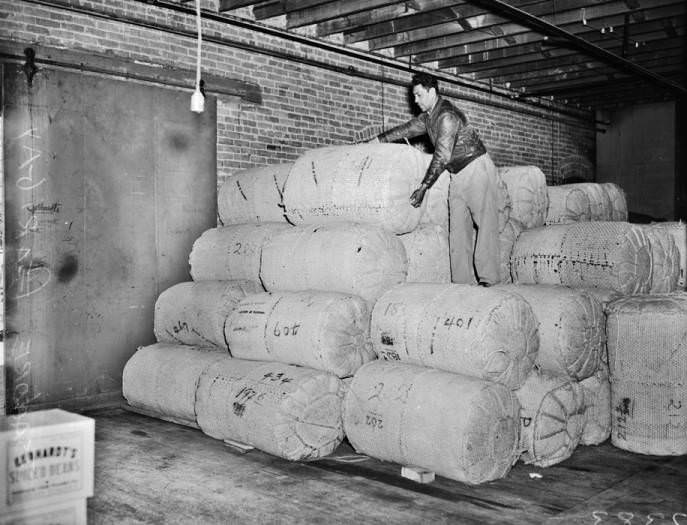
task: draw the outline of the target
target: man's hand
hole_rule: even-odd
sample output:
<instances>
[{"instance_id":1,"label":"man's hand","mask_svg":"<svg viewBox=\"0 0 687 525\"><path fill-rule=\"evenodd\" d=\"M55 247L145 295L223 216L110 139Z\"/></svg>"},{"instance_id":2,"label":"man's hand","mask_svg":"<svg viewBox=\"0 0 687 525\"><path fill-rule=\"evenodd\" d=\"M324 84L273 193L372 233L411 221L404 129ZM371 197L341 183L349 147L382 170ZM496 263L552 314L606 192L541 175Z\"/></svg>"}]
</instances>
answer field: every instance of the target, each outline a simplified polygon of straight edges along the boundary
<instances>
[{"instance_id":1,"label":"man's hand","mask_svg":"<svg viewBox=\"0 0 687 525\"><path fill-rule=\"evenodd\" d=\"M423 184L411 194L410 201L411 205L416 208L420 206L424 198L425 193L427 190L427 186Z\"/></svg>"}]
</instances>

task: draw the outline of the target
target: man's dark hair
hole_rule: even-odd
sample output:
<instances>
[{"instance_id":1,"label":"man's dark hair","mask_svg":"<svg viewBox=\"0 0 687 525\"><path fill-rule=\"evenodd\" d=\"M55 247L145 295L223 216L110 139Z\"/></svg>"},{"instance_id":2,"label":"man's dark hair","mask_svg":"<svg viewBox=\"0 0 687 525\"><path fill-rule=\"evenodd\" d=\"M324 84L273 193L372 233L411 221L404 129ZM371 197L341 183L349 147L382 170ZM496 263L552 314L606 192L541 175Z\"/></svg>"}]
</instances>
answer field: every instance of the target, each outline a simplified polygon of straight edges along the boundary
<instances>
[{"instance_id":1,"label":"man's dark hair","mask_svg":"<svg viewBox=\"0 0 687 525\"><path fill-rule=\"evenodd\" d=\"M434 87L438 92L438 82L437 78L427 73L420 72L413 75L411 83L411 87L418 85L422 86L427 90Z\"/></svg>"}]
</instances>

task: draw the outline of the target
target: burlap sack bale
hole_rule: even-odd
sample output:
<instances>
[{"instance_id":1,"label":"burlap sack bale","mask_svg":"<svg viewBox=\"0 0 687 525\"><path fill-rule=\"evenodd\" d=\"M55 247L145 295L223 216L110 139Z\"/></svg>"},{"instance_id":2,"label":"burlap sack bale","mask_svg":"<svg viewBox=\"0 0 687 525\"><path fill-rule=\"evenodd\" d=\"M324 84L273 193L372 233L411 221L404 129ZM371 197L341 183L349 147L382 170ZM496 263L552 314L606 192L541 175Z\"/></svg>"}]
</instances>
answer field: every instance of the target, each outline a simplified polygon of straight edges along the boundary
<instances>
[{"instance_id":1,"label":"burlap sack bale","mask_svg":"<svg viewBox=\"0 0 687 525\"><path fill-rule=\"evenodd\" d=\"M283 197L288 219L294 224L322 224L345 221L354 221L379 225L397 233L407 233L417 227L422 210L410 204L410 195L419 185L426 172L425 154L411 146L396 144L360 144L328 147L308 150L296 160L285 184Z\"/></svg>"},{"instance_id":2,"label":"burlap sack bale","mask_svg":"<svg viewBox=\"0 0 687 525\"><path fill-rule=\"evenodd\" d=\"M262 286L253 281L200 281L179 283L162 292L155 303L154 316L154 331L157 341L200 346L214 345L227 350L227 344L224 333L225 324L229 316L239 302L247 295L262 292Z\"/></svg>"},{"instance_id":3,"label":"burlap sack bale","mask_svg":"<svg viewBox=\"0 0 687 525\"><path fill-rule=\"evenodd\" d=\"M546 219L549 200L545 174L537 166L508 166L499 168L499 173L507 188L512 204L510 217L519 221L526 229L543 226Z\"/></svg>"},{"instance_id":4,"label":"burlap sack bale","mask_svg":"<svg viewBox=\"0 0 687 525\"><path fill-rule=\"evenodd\" d=\"M579 380L586 378L594 374L598 367L602 353L605 349L605 318L601 304L590 294L583 290L551 285L500 285L499 288L517 293L528 302L539 324L539 349L535 362L535 366L554 375L563 375Z\"/></svg>"},{"instance_id":5,"label":"burlap sack bale","mask_svg":"<svg viewBox=\"0 0 687 525\"><path fill-rule=\"evenodd\" d=\"M205 433L214 438L232 440L247 444L266 452L292 461L313 460L328 455L340 444L343 438L343 428L341 416L343 393L343 383L334 375L323 371L277 363L230 359L217 362L207 368L201 376L196 397L196 411L198 424Z\"/></svg>"},{"instance_id":6,"label":"burlap sack bale","mask_svg":"<svg viewBox=\"0 0 687 525\"><path fill-rule=\"evenodd\" d=\"M545 225L567 224L571 223L591 220L591 206L588 194L584 189L571 185L547 186L547 192L549 204L545 221Z\"/></svg>"},{"instance_id":7,"label":"burlap sack bale","mask_svg":"<svg viewBox=\"0 0 687 525\"><path fill-rule=\"evenodd\" d=\"M227 225L259 222L279 222L286 221L282 198L285 181L294 163L284 163L241 170L229 176L221 185L218 192L218 214L222 225Z\"/></svg>"},{"instance_id":8,"label":"burlap sack bale","mask_svg":"<svg viewBox=\"0 0 687 525\"><path fill-rule=\"evenodd\" d=\"M526 378L533 366L539 343L536 319L529 304L520 296L505 290L460 284L430 284L410 283L394 287L379 298L373 309L371 325L373 348L381 359L402 361L468 375L501 383L516 389Z\"/></svg>"},{"instance_id":9,"label":"burlap sack bale","mask_svg":"<svg viewBox=\"0 0 687 525\"><path fill-rule=\"evenodd\" d=\"M524 225L517 220L511 217L506 224L504 229L499 233L501 266L501 283L512 283L512 278L510 264L511 255L516 241L521 232L525 229Z\"/></svg>"},{"instance_id":10,"label":"burlap sack bale","mask_svg":"<svg viewBox=\"0 0 687 525\"><path fill-rule=\"evenodd\" d=\"M433 224L421 224L412 232L398 236L404 246L408 259L408 271L406 282L425 282L450 283L450 266L448 232L444 227Z\"/></svg>"},{"instance_id":11,"label":"burlap sack bale","mask_svg":"<svg viewBox=\"0 0 687 525\"><path fill-rule=\"evenodd\" d=\"M677 283L677 289L679 290L687 288L687 224L681 221L676 222L668 221L670 222L653 223L651 228L662 230L668 233L672 238L678 250L679 264L679 273Z\"/></svg>"},{"instance_id":12,"label":"burlap sack bale","mask_svg":"<svg viewBox=\"0 0 687 525\"><path fill-rule=\"evenodd\" d=\"M611 202L612 214L611 220L616 221L628 221L628 211L625 193L616 183L602 183L601 185L608 195L610 202Z\"/></svg>"},{"instance_id":13,"label":"burlap sack bale","mask_svg":"<svg viewBox=\"0 0 687 525\"><path fill-rule=\"evenodd\" d=\"M653 225L642 225L650 245L652 257L651 279L650 284L649 293L655 294L666 293L676 291L680 272L680 254L672 236L665 228Z\"/></svg>"},{"instance_id":14,"label":"burlap sack bale","mask_svg":"<svg viewBox=\"0 0 687 525\"><path fill-rule=\"evenodd\" d=\"M590 182L570 184L568 186L581 189L586 192L589 198L590 206L590 220L595 221L608 221L613 220L613 203L609 194L601 184Z\"/></svg>"},{"instance_id":15,"label":"burlap sack bale","mask_svg":"<svg viewBox=\"0 0 687 525\"><path fill-rule=\"evenodd\" d=\"M346 293L362 296L370 306L384 291L406 279L408 264L405 248L397 236L380 227L366 224L344 222L315 226L301 226L282 231L267 242L263 249L261 275L261 280L267 291L295 291L313 289Z\"/></svg>"},{"instance_id":16,"label":"burlap sack bale","mask_svg":"<svg viewBox=\"0 0 687 525\"><path fill-rule=\"evenodd\" d=\"M578 382L568 377L553 375L534 369L521 388L515 391L521 406L520 446L522 453L520 458L524 463L544 467L556 464L570 457L580 442L586 420L584 391Z\"/></svg>"},{"instance_id":17,"label":"burlap sack bale","mask_svg":"<svg viewBox=\"0 0 687 525\"><path fill-rule=\"evenodd\" d=\"M671 294L625 297L611 303L607 309L607 328L613 419L611 438L614 446L637 453L659 455L678 455L687 454L687 364L687 292L676 292Z\"/></svg>"},{"instance_id":18,"label":"burlap sack bale","mask_svg":"<svg viewBox=\"0 0 687 525\"><path fill-rule=\"evenodd\" d=\"M560 284L573 287L590 287L611 288L624 294L645 293L649 290L651 271L651 252L648 240L641 226L620 222L586 222L563 225L557 225L523 231L516 241L511 258L511 271L515 284Z\"/></svg>"},{"instance_id":19,"label":"burlap sack bale","mask_svg":"<svg viewBox=\"0 0 687 525\"><path fill-rule=\"evenodd\" d=\"M189 258L191 278L196 281L207 280L248 280L259 282L261 255L264 243L277 233L290 229L294 227L286 223L256 223L235 225L213 228L206 231L194 242Z\"/></svg>"},{"instance_id":20,"label":"burlap sack bale","mask_svg":"<svg viewBox=\"0 0 687 525\"><path fill-rule=\"evenodd\" d=\"M213 363L230 357L228 353L215 347L201 347L164 343L157 343L149 346L140 347L124 366L122 380L122 392L129 405L170 421L197 427L195 407L196 391L202 372Z\"/></svg>"},{"instance_id":21,"label":"burlap sack bale","mask_svg":"<svg viewBox=\"0 0 687 525\"><path fill-rule=\"evenodd\" d=\"M504 477L518 457L518 404L514 394L503 385L466 376L407 364L375 361L362 366L355 375L344 402L343 414L345 431L348 439L356 451L382 460L429 469L440 475L470 484L476 484Z\"/></svg>"},{"instance_id":22,"label":"burlap sack bale","mask_svg":"<svg viewBox=\"0 0 687 525\"><path fill-rule=\"evenodd\" d=\"M274 361L328 371L340 377L350 376L364 363L376 358L369 336L370 312L365 301L358 296L335 292L304 291L290 292L259 293L245 297L232 312L226 324L225 334L232 356L245 359L264 361Z\"/></svg>"},{"instance_id":23,"label":"burlap sack bale","mask_svg":"<svg viewBox=\"0 0 687 525\"><path fill-rule=\"evenodd\" d=\"M611 429L611 391L608 368L607 364L601 363L596 373L592 376L580 382L584 392L586 419L580 444L585 445L597 445L604 442L610 437Z\"/></svg>"}]
</instances>

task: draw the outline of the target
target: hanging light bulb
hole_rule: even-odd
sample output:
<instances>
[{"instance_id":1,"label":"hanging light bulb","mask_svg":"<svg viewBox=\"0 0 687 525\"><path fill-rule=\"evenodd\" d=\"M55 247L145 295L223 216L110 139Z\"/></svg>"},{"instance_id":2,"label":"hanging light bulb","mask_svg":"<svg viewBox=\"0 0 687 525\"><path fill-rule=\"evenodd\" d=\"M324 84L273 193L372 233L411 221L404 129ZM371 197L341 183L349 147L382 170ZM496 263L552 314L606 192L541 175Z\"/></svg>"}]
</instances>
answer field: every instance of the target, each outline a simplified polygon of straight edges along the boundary
<instances>
[{"instance_id":1,"label":"hanging light bulb","mask_svg":"<svg viewBox=\"0 0 687 525\"><path fill-rule=\"evenodd\" d=\"M198 34L197 43L196 80L195 85L195 89L192 95L190 108L192 112L201 113L204 111L204 100L205 98L200 88L201 78L201 50L202 42L201 25L200 0L196 0L196 9L197 31Z\"/></svg>"}]
</instances>

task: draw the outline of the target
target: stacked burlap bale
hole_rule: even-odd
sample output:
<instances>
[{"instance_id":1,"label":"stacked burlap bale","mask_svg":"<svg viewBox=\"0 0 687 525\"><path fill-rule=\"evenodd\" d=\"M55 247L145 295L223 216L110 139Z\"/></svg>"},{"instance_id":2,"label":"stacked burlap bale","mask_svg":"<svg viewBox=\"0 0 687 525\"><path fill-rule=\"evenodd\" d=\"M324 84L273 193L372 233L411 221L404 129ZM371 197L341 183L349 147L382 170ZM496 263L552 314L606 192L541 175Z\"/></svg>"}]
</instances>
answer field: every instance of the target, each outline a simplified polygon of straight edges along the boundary
<instances>
[{"instance_id":1,"label":"stacked burlap bale","mask_svg":"<svg viewBox=\"0 0 687 525\"><path fill-rule=\"evenodd\" d=\"M294 227L286 223L268 223L242 224L213 228L206 231L194 242L189 258L191 276L195 281L208 280L250 280L259 283L263 245L279 232L287 231Z\"/></svg>"},{"instance_id":2,"label":"stacked burlap bale","mask_svg":"<svg viewBox=\"0 0 687 525\"><path fill-rule=\"evenodd\" d=\"M408 260L408 270L406 282L422 282L449 283L451 279L448 232L443 226L428 223L419 225L414 231L398 236L404 246Z\"/></svg>"},{"instance_id":3,"label":"stacked burlap bale","mask_svg":"<svg viewBox=\"0 0 687 525\"><path fill-rule=\"evenodd\" d=\"M228 318L224 334L233 357L263 361L274 361L328 371L339 377L351 376L363 364L375 358L369 334L370 312L365 301L359 296L334 292L315 291L259 293L250 295L241 300Z\"/></svg>"},{"instance_id":4,"label":"stacked burlap bale","mask_svg":"<svg viewBox=\"0 0 687 525\"><path fill-rule=\"evenodd\" d=\"M532 368L537 352L539 341L536 319L529 304L520 296L505 290L458 284L419 284L408 283L392 288L379 298L372 311L371 334L374 349L381 359L403 361L502 383L512 388L520 386Z\"/></svg>"},{"instance_id":5,"label":"stacked burlap bale","mask_svg":"<svg viewBox=\"0 0 687 525\"><path fill-rule=\"evenodd\" d=\"M498 169L500 175L507 188L511 203L510 217L520 222L524 229L544 226L549 205L549 197L544 173L537 166L506 166Z\"/></svg>"},{"instance_id":6,"label":"stacked burlap bale","mask_svg":"<svg viewBox=\"0 0 687 525\"><path fill-rule=\"evenodd\" d=\"M604 442L610 437L612 416L611 411L611 390L608 367L607 363L601 363L596 373L592 376L579 382L582 387L584 392L585 410L586 419L580 443L582 445L597 445Z\"/></svg>"},{"instance_id":7,"label":"stacked burlap bale","mask_svg":"<svg viewBox=\"0 0 687 525\"><path fill-rule=\"evenodd\" d=\"M155 304L154 317L154 333L158 342L205 346L212 345L228 350L224 332L226 322L233 310L245 296L262 291L262 286L253 281L196 281L180 283L169 288L160 294Z\"/></svg>"},{"instance_id":8,"label":"stacked burlap bale","mask_svg":"<svg viewBox=\"0 0 687 525\"><path fill-rule=\"evenodd\" d=\"M241 170L229 176L222 184L218 192L218 215L222 225L286 221L284 210L283 198L284 184L294 163L285 163Z\"/></svg>"},{"instance_id":9,"label":"stacked burlap bale","mask_svg":"<svg viewBox=\"0 0 687 525\"><path fill-rule=\"evenodd\" d=\"M212 363L201 375L197 391L195 407L198 425L203 432L214 438L235 441L253 446L268 453L293 461L313 460L330 454L343 440L343 431L341 406L344 392L341 380L327 372L279 363L251 361L229 358Z\"/></svg>"},{"instance_id":10,"label":"stacked burlap bale","mask_svg":"<svg viewBox=\"0 0 687 525\"><path fill-rule=\"evenodd\" d=\"M267 291L296 291L312 289L347 293L362 296L371 306L381 294L394 285L405 281L408 269L408 262L403 244L396 235L378 226L360 223L340 222L321 225L309 225L293 227L281 231L272 236L263 246L260 273L261 281Z\"/></svg>"},{"instance_id":11,"label":"stacked burlap bale","mask_svg":"<svg viewBox=\"0 0 687 525\"><path fill-rule=\"evenodd\" d=\"M213 363L229 358L228 353L216 347L202 347L164 343L158 343L143 347L139 347L125 365L122 378L122 392L129 405L159 418L181 424L198 428L195 409L196 391L203 371Z\"/></svg>"},{"instance_id":12,"label":"stacked burlap bale","mask_svg":"<svg viewBox=\"0 0 687 525\"><path fill-rule=\"evenodd\" d=\"M580 188L588 195L590 204L590 221L609 221L613 220L613 202L607 190L600 183L587 182L582 183L578 183L567 185L576 188Z\"/></svg>"},{"instance_id":13,"label":"stacked burlap bale","mask_svg":"<svg viewBox=\"0 0 687 525\"><path fill-rule=\"evenodd\" d=\"M659 455L687 455L687 363L687 292L677 292L672 294L626 297L607 305L607 328L612 407L613 413L611 440L614 446L637 453Z\"/></svg>"},{"instance_id":14,"label":"stacked burlap bale","mask_svg":"<svg viewBox=\"0 0 687 525\"><path fill-rule=\"evenodd\" d=\"M579 380L592 376L598 369L602 353L605 349L605 319L602 307L595 297L583 290L551 285L500 285L499 288L519 294L528 302L538 322L539 348L535 362L535 367L554 375L560 375Z\"/></svg>"},{"instance_id":15,"label":"stacked burlap bale","mask_svg":"<svg viewBox=\"0 0 687 525\"><path fill-rule=\"evenodd\" d=\"M667 229L660 226L652 225L643 225L644 230L650 245L652 258L651 279L649 293L656 294L672 292L676 290L680 273L680 254L672 236Z\"/></svg>"},{"instance_id":16,"label":"stacked burlap bale","mask_svg":"<svg viewBox=\"0 0 687 525\"><path fill-rule=\"evenodd\" d=\"M511 258L511 271L515 284L560 284L572 287L590 287L609 288L625 294L645 293L649 290L651 275L651 248L643 228L639 226L621 222L583 222L548 226L524 231L519 236L515 244Z\"/></svg>"},{"instance_id":17,"label":"stacked burlap bale","mask_svg":"<svg viewBox=\"0 0 687 525\"><path fill-rule=\"evenodd\" d=\"M345 398L343 419L346 436L356 451L382 460L425 468L452 479L471 484L477 484L504 477L518 457L518 403L513 392L503 385L466 376L408 364L376 361L362 366L355 375Z\"/></svg>"},{"instance_id":18,"label":"stacked burlap bale","mask_svg":"<svg viewBox=\"0 0 687 525\"><path fill-rule=\"evenodd\" d=\"M549 204L545 221L545 225L550 225L567 224L571 223L591 220L591 208L590 199L586 191L582 188L571 185L561 185L559 186L548 186L547 189Z\"/></svg>"},{"instance_id":19,"label":"stacked burlap bale","mask_svg":"<svg viewBox=\"0 0 687 525\"><path fill-rule=\"evenodd\" d=\"M610 202L612 211L610 220L617 221L628 221L628 211L625 193L620 186L614 183L601 183L601 186L607 194Z\"/></svg>"},{"instance_id":20,"label":"stacked burlap bale","mask_svg":"<svg viewBox=\"0 0 687 525\"><path fill-rule=\"evenodd\" d=\"M364 144L352 146L337 146L314 149L304 152L294 163L285 184L283 198L287 217L294 224L327 224L332 222L353 221L381 226L395 233L402 234L414 230L419 223L422 210L411 205L409 199L410 195L419 185L426 169L426 155L411 146L395 144Z\"/></svg>"},{"instance_id":21,"label":"stacked burlap bale","mask_svg":"<svg viewBox=\"0 0 687 525\"><path fill-rule=\"evenodd\" d=\"M668 221L670 222L653 223L650 227L654 230L662 230L669 234L672 238L678 251L679 263L678 261L679 273L677 283L677 290L687 289L687 223L680 221L676 222Z\"/></svg>"},{"instance_id":22,"label":"stacked burlap bale","mask_svg":"<svg viewBox=\"0 0 687 525\"><path fill-rule=\"evenodd\" d=\"M505 226L499 235L500 253L501 266L500 271L502 283L512 283L511 262L511 258L514 246L520 233L525 230L524 225L518 220L511 217L507 222Z\"/></svg>"},{"instance_id":23,"label":"stacked burlap bale","mask_svg":"<svg viewBox=\"0 0 687 525\"><path fill-rule=\"evenodd\" d=\"M586 420L584 393L583 389L578 382L568 377L546 373L535 369L520 388L515 391L521 406L520 417L520 447L522 454L520 459L525 463L543 467L548 467L569 458L581 440Z\"/></svg>"}]
</instances>

